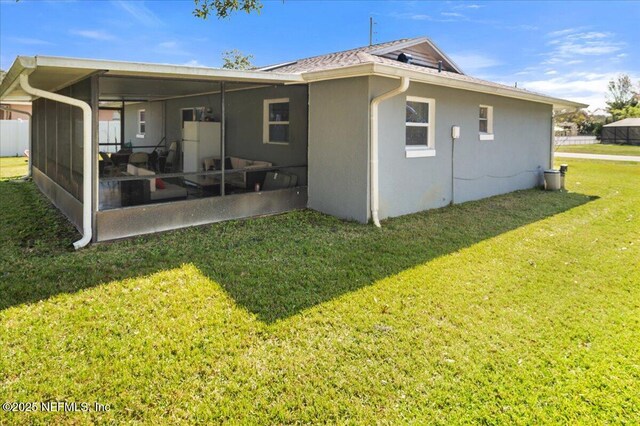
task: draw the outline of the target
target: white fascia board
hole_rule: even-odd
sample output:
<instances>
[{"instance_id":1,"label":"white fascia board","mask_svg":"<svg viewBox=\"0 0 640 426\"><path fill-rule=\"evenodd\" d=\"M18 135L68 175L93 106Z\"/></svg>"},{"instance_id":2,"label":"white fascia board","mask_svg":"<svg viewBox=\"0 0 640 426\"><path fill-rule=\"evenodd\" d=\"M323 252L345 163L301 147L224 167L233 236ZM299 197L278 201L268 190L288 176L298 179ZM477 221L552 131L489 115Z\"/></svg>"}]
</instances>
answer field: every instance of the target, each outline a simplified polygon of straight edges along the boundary
<instances>
[{"instance_id":1,"label":"white fascia board","mask_svg":"<svg viewBox=\"0 0 640 426\"><path fill-rule=\"evenodd\" d=\"M421 73L413 70L403 69L381 64L374 64L374 71L376 75L380 75L398 78L405 76L409 76L412 81L420 82L478 92L531 101L552 105L555 109L562 108L586 108L588 105L580 103L533 93L529 93L504 87L496 87L492 85L454 79L442 75Z\"/></svg>"},{"instance_id":2,"label":"white fascia board","mask_svg":"<svg viewBox=\"0 0 640 426\"><path fill-rule=\"evenodd\" d=\"M495 95L537 102L552 105L554 109L573 109L586 108L588 105L571 101L522 91L475 82L453 79L443 75L422 73L422 72L372 62L351 66L338 68L329 70L306 73L302 74L306 82L310 82L364 76L380 76L394 78L409 77L412 81Z\"/></svg>"},{"instance_id":3,"label":"white fascia board","mask_svg":"<svg viewBox=\"0 0 640 426\"><path fill-rule=\"evenodd\" d=\"M183 79L191 79L196 78L219 81L239 81L273 83L287 83L304 82L299 74L289 74L240 70L235 70L163 64L141 63L134 62L82 59L58 57L36 56L36 66L85 69L98 71L102 70L106 71L106 75L110 74L128 76L167 77Z\"/></svg>"},{"instance_id":4,"label":"white fascia board","mask_svg":"<svg viewBox=\"0 0 640 426\"><path fill-rule=\"evenodd\" d=\"M0 85L0 101L10 97L15 88L19 87L19 76L24 73L29 74L35 70L35 57L18 56L6 74Z\"/></svg>"}]
</instances>

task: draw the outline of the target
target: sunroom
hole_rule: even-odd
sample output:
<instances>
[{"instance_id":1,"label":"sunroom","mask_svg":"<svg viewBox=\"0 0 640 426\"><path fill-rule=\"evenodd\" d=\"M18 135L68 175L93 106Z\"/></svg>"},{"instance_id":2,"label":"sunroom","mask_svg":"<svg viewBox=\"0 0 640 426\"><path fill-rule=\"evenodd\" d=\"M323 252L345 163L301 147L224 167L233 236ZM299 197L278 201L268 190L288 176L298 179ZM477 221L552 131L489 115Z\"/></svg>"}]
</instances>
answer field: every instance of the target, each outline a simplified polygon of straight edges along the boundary
<instances>
[{"instance_id":1,"label":"sunroom","mask_svg":"<svg viewBox=\"0 0 640 426\"><path fill-rule=\"evenodd\" d=\"M42 57L19 57L3 83L3 93L33 100L30 173L38 186L90 241L103 241L232 219L277 213L307 207L307 152L308 88L297 75L164 65Z\"/></svg>"}]
</instances>

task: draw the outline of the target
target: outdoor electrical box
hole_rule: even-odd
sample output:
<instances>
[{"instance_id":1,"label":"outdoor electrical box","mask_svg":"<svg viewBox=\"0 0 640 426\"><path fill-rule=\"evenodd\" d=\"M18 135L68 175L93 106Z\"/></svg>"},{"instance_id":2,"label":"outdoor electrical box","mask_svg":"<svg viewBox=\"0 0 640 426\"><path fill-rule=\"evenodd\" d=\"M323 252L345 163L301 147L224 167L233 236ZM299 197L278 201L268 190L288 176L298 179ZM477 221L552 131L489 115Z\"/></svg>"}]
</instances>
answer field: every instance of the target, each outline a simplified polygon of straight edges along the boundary
<instances>
[{"instance_id":1,"label":"outdoor electrical box","mask_svg":"<svg viewBox=\"0 0 640 426\"><path fill-rule=\"evenodd\" d=\"M451 131L451 135L452 139L459 139L460 137L460 126L456 125L453 125Z\"/></svg>"}]
</instances>

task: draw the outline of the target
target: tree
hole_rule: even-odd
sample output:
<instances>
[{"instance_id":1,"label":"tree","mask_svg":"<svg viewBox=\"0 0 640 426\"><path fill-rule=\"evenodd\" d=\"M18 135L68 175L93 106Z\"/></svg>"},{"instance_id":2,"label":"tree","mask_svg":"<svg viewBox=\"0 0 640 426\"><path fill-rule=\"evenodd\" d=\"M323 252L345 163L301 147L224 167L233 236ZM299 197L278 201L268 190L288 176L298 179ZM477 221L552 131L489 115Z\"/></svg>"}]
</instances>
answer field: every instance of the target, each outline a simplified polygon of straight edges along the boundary
<instances>
[{"instance_id":1,"label":"tree","mask_svg":"<svg viewBox=\"0 0 640 426\"><path fill-rule=\"evenodd\" d=\"M244 55L240 50L235 49L230 51L225 51L223 54L223 64L222 68L229 69L245 70L250 69L254 67L252 63L253 55Z\"/></svg>"},{"instance_id":2,"label":"tree","mask_svg":"<svg viewBox=\"0 0 640 426\"><path fill-rule=\"evenodd\" d=\"M253 12L259 13L263 7L260 0L194 0L195 6L193 13L196 17L203 19L207 19L211 14L215 14L219 18L227 18L234 12L239 11L243 11L249 14Z\"/></svg>"},{"instance_id":3,"label":"tree","mask_svg":"<svg viewBox=\"0 0 640 426\"><path fill-rule=\"evenodd\" d=\"M607 104L609 107L609 112L614 109L622 109L627 106L634 106L638 103L637 98L638 93L634 89L631 78L625 74L621 74L615 79L610 80L608 87L608 99Z\"/></svg>"},{"instance_id":4,"label":"tree","mask_svg":"<svg viewBox=\"0 0 640 426\"><path fill-rule=\"evenodd\" d=\"M611 113L613 121L618 121L627 118L640 118L640 105L627 105L621 108L612 108L609 112Z\"/></svg>"}]
</instances>

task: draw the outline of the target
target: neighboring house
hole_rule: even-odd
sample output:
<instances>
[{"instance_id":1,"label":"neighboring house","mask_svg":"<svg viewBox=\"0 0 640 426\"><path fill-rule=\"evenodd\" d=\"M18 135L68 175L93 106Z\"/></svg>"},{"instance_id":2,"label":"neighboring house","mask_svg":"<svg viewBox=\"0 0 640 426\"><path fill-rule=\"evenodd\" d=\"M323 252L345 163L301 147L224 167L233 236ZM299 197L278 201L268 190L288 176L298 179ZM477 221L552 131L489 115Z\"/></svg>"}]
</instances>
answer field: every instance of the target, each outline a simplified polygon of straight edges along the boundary
<instances>
[{"instance_id":1,"label":"neighboring house","mask_svg":"<svg viewBox=\"0 0 640 426\"><path fill-rule=\"evenodd\" d=\"M33 136L33 177L37 184L85 235L77 245L229 219L268 214L306 207L335 216L364 223L540 185L542 170L552 165L553 111L578 109L586 105L470 77L426 37L395 41L246 71L110 61L46 57L18 57L0 88L0 98L29 95L34 101ZM121 111L122 133L121 144L134 150L99 156L98 113L103 106Z\"/></svg>"},{"instance_id":2,"label":"neighboring house","mask_svg":"<svg viewBox=\"0 0 640 426\"><path fill-rule=\"evenodd\" d=\"M640 118L627 118L603 126L601 137L601 143L635 145L640 145Z\"/></svg>"},{"instance_id":3,"label":"neighboring house","mask_svg":"<svg viewBox=\"0 0 640 426\"><path fill-rule=\"evenodd\" d=\"M568 122L556 122L555 135L558 136L578 136L578 127L576 123Z\"/></svg>"},{"instance_id":4,"label":"neighboring house","mask_svg":"<svg viewBox=\"0 0 640 426\"><path fill-rule=\"evenodd\" d=\"M9 103L4 103L0 104L0 120L16 120L20 119L24 120L28 120L32 110L31 106L31 102L25 101L16 101Z\"/></svg>"}]
</instances>

